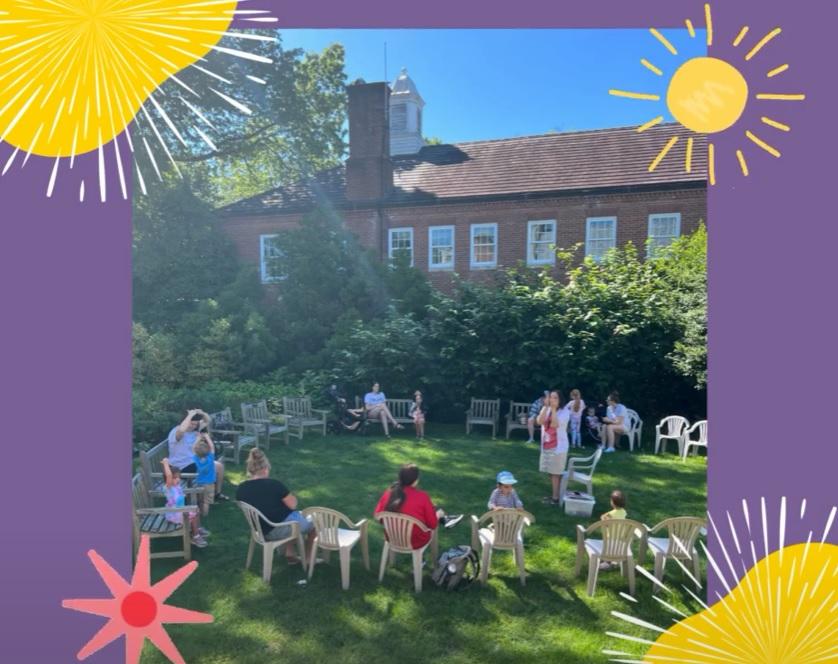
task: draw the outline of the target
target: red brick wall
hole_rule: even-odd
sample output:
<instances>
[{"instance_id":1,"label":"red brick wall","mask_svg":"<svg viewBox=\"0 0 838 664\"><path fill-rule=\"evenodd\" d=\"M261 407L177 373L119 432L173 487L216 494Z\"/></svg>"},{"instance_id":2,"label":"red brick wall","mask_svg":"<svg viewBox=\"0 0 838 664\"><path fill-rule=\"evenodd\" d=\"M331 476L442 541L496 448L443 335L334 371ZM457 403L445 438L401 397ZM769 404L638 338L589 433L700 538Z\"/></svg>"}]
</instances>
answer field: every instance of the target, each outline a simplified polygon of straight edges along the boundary
<instances>
[{"instance_id":1,"label":"red brick wall","mask_svg":"<svg viewBox=\"0 0 838 664\"><path fill-rule=\"evenodd\" d=\"M447 291L454 271L466 279L489 281L496 274L496 270L472 270L470 266L470 224L487 222L498 224L498 268L514 266L526 259L527 221L554 218L557 222L557 246L568 248L577 243L584 243L587 217L617 216L617 245L631 241L642 249L646 244L649 214L681 212L681 233L686 234L695 230L702 219L706 222L706 189L693 189L666 192L596 195L520 201L508 201L446 205L434 205L383 209L381 224L376 210L350 210L342 213L347 227L357 235L361 243L387 256L387 228L412 227L414 238L414 262L417 267L428 273L428 227L440 225L455 225L455 266L453 271L430 271L430 280L437 287ZM240 257L244 260L259 263L259 236L298 224L301 214L268 217L249 217L225 220L224 228L236 245Z\"/></svg>"}]
</instances>

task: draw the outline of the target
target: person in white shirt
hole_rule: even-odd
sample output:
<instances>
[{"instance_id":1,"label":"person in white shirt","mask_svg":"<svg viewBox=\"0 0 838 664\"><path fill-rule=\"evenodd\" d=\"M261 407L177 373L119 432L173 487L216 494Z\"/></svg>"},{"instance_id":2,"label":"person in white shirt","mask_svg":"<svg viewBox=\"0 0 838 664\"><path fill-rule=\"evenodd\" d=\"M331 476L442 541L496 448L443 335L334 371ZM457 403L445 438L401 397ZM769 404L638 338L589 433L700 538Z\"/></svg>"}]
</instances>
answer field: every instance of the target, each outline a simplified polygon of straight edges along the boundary
<instances>
[{"instance_id":1,"label":"person in white shirt","mask_svg":"<svg viewBox=\"0 0 838 664\"><path fill-rule=\"evenodd\" d=\"M604 453L610 453L615 451L615 444L621 435L626 432L625 424L626 412L626 407L620 403L619 393L612 390L607 399L607 416L602 419L602 439L606 447Z\"/></svg>"},{"instance_id":2,"label":"person in white shirt","mask_svg":"<svg viewBox=\"0 0 838 664\"><path fill-rule=\"evenodd\" d=\"M551 475L552 495L544 498L543 502L550 505L560 506L560 488L561 478L565 470L568 452L567 426L569 419L568 411L561 407L561 398L558 390L552 390L549 395L538 416L537 422L541 429L541 450L539 466L539 471Z\"/></svg>"},{"instance_id":3,"label":"person in white shirt","mask_svg":"<svg viewBox=\"0 0 838 664\"><path fill-rule=\"evenodd\" d=\"M390 423L398 429L402 429L404 427L395 420L386 404L386 396L380 390L380 384L377 382L372 385L372 391L366 394L364 398L364 404L366 411L367 418L374 419L380 419L384 430L385 436L389 437L389 428L388 423Z\"/></svg>"}]
</instances>

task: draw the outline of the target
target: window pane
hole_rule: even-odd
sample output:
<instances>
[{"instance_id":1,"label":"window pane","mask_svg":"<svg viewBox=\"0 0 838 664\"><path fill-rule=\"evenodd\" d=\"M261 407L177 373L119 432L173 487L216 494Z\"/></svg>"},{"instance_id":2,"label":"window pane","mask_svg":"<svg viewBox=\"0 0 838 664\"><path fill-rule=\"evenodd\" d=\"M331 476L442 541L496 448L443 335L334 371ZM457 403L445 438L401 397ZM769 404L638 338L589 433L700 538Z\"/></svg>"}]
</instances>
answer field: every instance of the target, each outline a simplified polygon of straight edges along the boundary
<instances>
[{"instance_id":1,"label":"window pane","mask_svg":"<svg viewBox=\"0 0 838 664\"><path fill-rule=\"evenodd\" d=\"M431 233L431 242L433 246L444 245L451 245L453 240L451 229L433 229Z\"/></svg>"},{"instance_id":2,"label":"window pane","mask_svg":"<svg viewBox=\"0 0 838 664\"><path fill-rule=\"evenodd\" d=\"M407 117L406 104L394 104L391 109L391 128L394 130L405 130L407 123Z\"/></svg>"},{"instance_id":3,"label":"window pane","mask_svg":"<svg viewBox=\"0 0 838 664\"><path fill-rule=\"evenodd\" d=\"M453 252L451 246L439 247L435 246L432 250L432 263L435 265L439 265L453 263Z\"/></svg>"}]
</instances>

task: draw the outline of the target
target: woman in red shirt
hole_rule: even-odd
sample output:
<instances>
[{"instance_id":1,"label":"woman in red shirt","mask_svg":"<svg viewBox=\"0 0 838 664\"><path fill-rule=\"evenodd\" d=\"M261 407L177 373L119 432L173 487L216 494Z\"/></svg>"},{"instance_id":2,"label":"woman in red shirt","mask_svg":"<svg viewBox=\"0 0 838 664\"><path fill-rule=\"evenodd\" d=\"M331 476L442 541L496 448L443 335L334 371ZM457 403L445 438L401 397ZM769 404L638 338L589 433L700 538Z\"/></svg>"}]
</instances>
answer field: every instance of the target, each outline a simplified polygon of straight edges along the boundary
<instances>
[{"instance_id":1,"label":"woman in red shirt","mask_svg":"<svg viewBox=\"0 0 838 664\"><path fill-rule=\"evenodd\" d=\"M397 481L383 493L374 511L375 514L386 511L391 512L398 512L416 518L432 530L436 529L439 523L448 528L452 527L462 519L463 515L446 516L443 510L434 507L428 494L416 488L419 480L419 468L414 464L406 464L400 469ZM414 526L411 535L411 544L414 549L419 549L428 543L432 536L432 532L425 532Z\"/></svg>"}]
</instances>

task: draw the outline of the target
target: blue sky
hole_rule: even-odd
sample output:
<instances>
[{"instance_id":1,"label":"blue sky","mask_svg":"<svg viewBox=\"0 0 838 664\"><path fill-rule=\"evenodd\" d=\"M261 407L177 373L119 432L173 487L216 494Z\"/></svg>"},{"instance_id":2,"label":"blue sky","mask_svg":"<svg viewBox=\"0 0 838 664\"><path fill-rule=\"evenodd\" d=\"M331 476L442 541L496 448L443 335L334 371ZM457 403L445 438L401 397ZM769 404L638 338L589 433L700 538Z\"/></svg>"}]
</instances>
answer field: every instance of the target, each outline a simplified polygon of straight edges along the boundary
<instances>
[{"instance_id":1,"label":"blue sky","mask_svg":"<svg viewBox=\"0 0 838 664\"><path fill-rule=\"evenodd\" d=\"M336 41L345 45L347 79L362 78L369 82L384 80L384 45L386 41L388 81L393 82L401 67L407 67L426 103L423 121L426 136L438 136L446 142L487 139L562 131L641 124L660 114L671 120L664 101L667 82L679 65L690 58L706 54L705 32L699 30L692 39L686 29L661 31L679 53L674 57L648 30L607 29L595 30L534 29L530 30L406 30L283 30L279 32L285 47L319 50ZM663 101L655 102L619 98L607 94L610 88L661 94ZM640 64L643 57L665 72L659 77Z\"/></svg>"}]
</instances>

